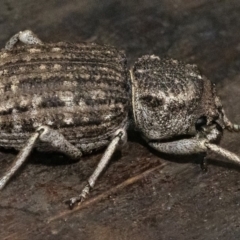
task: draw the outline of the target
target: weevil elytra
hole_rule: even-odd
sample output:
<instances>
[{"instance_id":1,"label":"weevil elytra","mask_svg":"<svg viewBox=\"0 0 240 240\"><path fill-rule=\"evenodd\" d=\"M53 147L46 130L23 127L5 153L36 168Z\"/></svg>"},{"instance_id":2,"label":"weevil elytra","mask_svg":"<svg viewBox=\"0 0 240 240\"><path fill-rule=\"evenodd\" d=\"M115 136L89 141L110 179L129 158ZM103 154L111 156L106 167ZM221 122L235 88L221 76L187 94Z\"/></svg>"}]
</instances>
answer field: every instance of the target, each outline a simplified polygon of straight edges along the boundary
<instances>
[{"instance_id":1,"label":"weevil elytra","mask_svg":"<svg viewBox=\"0 0 240 240\"><path fill-rule=\"evenodd\" d=\"M70 207L83 200L94 186L97 179L109 161L116 148L123 144L127 141L127 131L131 116L136 130L140 132L149 145L160 152L172 154L189 154L206 152L210 150L223 156L230 161L240 164L240 159L234 154L213 143L221 136L224 129L231 131L239 131L240 126L230 122L226 116L221 103L216 94L214 86L206 77L202 76L195 65L186 64L170 59L162 59L153 55L144 56L138 59L132 68L128 71L124 52L108 46L102 46L92 43L85 44L55 43L44 43L34 34L29 29L14 35L7 43L5 47L0 53L0 147L13 147L20 150L12 166L0 180L1 190L26 159L34 147L42 151L56 150L66 154L71 158L80 159L82 155L103 147L107 147L99 163L79 196L71 198L69 202ZM22 42L23 46L17 46L17 42Z\"/></svg>"}]
</instances>

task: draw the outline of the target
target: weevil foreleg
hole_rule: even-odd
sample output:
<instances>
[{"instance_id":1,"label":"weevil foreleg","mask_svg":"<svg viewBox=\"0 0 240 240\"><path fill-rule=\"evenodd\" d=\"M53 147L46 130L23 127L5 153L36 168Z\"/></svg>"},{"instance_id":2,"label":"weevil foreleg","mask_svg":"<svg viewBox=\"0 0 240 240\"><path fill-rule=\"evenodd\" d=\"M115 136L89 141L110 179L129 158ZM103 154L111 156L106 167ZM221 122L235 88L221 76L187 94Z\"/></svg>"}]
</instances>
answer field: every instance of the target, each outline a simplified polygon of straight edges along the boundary
<instances>
[{"instance_id":1,"label":"weevil foreleg","mask_svg":"<svg viewBox=\"0 0 240 240\"><path fill-rule=\"evenodd\" d=\"M23 30L25 31L21 31L11 37L6 44L5 47L6 50L12 50L13 48L19 41L25 44L33 45L38 44L43 44L41 40L30 30Z\"/></svg>"},{"instance_id":2,"label":"weevil foreleg","mask_svg":"<svg viewBox=\"0 0 240 240\"><path fill-rule=\"evenodd\" d=\"M170 154L183 155L199 153L206 152L207 148L206 149L205 142L207 141L201 141L198 139L182 139L184 140L180 140L171 142L163 142L165 143L157 142L149 142L148 144L152 147L160 152Z\"/></svg>"},{"instance_id":3,"label":"weevil foreleg","mask_svg":"<svg viewBox=\"0 0 240 240\"><path fill-rule=\"evenodd\" d=\"M127 140L127 134L125 129L120 129L115 132L115 133L112 140L105 151L104 154L101 159L93 173L89 178L87 182L87 184L83 189L79 196L71 198L70 200L66 201L70 208L74 208L73 207L76 203L81 202L86 198L90 191L94 186L98 178L102 172L109 162L112 156L116 150L119 146L124 144Z\"/></svg>"},{"instance_id":4,"label":"weevil foreleg","mask_svg":"<svg viewBox=\"0 0 240 240\"><path fill-rule=\"evenodd\" d=\"M206 152L210 150L222 156L230 162L233 162L239 165L240 165L240 158L235 154L217 145L208 142L208 140L204 139L197 139L191 138L193 139L187 139L170 142L163 143L157 142L149 142L149 145L160 152L171 154L181 155L186 154L194 154Z\"/></svg>"},{"instance_id":5,"label":"weevil foreleg","mask_svg":"<svg viewBox=\"0 0 240 240\"><path fill-rule=\"evenodd\" d=\"M78 159L82 156L82 152L68 141L65 138L65 137L56 130L54 130L46 126L43 126L38 128L36 132L29 138L26 144L17 156L14 162L10 168L7 172L0 180L0 189L1 191L10 179L23 164L26 160L29 155L36 144L36 143L39 139L41 142L45 142L47 143L55 149L69 156L74 159Z\"/></svg>"}]
</instances>

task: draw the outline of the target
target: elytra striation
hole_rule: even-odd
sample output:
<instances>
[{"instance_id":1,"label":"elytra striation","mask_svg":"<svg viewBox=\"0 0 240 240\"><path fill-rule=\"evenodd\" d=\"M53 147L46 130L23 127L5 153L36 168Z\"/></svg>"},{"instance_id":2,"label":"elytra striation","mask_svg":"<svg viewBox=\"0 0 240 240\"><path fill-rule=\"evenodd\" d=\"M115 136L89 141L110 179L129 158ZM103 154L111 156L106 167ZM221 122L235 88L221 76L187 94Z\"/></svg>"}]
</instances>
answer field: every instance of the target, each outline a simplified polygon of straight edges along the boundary
<instances>
[{"instance_id":1,"label":"elytra striation","mask_svg":"<svg viewBox=\"0 0 240 240\"><path fill-rule=\"evenodd\" d=\"M42 125L47 125L54 129L58 129L70 142L80 148L85 152L93 150L93 144L96 149L109 142L112 135L118 128L126 123L129 109L130 96L129 91L128 74L126 66L126 58L124 53L111 47L101 46L94 44L85 44L57 43L58 44L30 45L18 46L11 51L3 50L0 55L0 146L21 149L26 141L36 128ZM49 147L45 146L41 144L44 151Z\"/></svg>"}]
</instances>

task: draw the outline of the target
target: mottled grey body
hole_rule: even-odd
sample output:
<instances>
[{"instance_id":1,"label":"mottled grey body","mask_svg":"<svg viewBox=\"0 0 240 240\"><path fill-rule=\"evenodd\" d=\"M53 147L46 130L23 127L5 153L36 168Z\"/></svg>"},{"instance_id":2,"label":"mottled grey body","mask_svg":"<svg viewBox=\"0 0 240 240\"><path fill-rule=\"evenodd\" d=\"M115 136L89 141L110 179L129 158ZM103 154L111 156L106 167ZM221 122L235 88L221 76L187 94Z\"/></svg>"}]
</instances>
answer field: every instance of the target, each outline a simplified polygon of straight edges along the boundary
<instances>
[{"instance_id":1,"label":"mottled grey body","mask_svg":"<svg viewBox=\"0 0 240 240\"><path fill-rule=\"evenodd\" d=\"M79 159L82 155L105 146L107 147L99 163L79 196L72 198L68 201L70 207L86 198L97 179L110 160L116 149L127 141L127 128L129 124L129 116L133 116L133 122L136 130L138 130L149 145L159 151L170 154L189 154L204 153L210 150L223 156L230 161L240 164L240 160L238 156L214 144L221 136L224 129L231 131L240 131L240 126L230 122L226 116L219 98L217 96L214 87L206 77L202 76L195 65L184 64L173 59L161 59L155 55L139 58L128 73L125 54L112 47L93 44L76 44L64 43L44 44L35 34L27 30L16 34L7 42L4 50L0 51L0 147L13 147L21 150L12 166L0 180L0 191L28 157L33 147L46 151L55 150L62 152L75 159ZM19 47L15 45L20 41L26 45ZM206 166L204 159L202 166Z\"/></svg>"},{"instance_id":2,"label":"mottled grey body","mask_svg":"<svg viewBox=\"0 0 240 240\"><path fill-rule=\"evenodd\" d=\"M128 72L126 66L126 58L123 52L119 51L111 47L100 46L95 44L82 44L58 43L57 44L31 45L27 45L16 47L11 51L3 50L0 54L0 146L21 149L29 137L39 126L46 125L57 130L65 136L67 140L85 153L107 145L115 131L126 124L129 109L130 97ZM41 150L48 150L49 145L39 142L38 144Z\"/></svg>"},{"instance_id":3,"label":"mottled grey body","mask_svg":"<svg viewBox=\"0 0 240 240\"><path fill-rule=\"evenodd\" d=\"M201 75L196 65L184 64L176 60L170 59L161 59L155 55L150 56L145 56L139 59L135 64L131 72L132 86L132 104L134 111L134 121L136 126L147 140L158 140L169 139L183 135L189 135L194 136L197 132L195 125L198 119L203 116L207 116L209 122L218 118L219 114L215 105L215 93L213 86L209 80Z\"/></svg>"}]
</instances>

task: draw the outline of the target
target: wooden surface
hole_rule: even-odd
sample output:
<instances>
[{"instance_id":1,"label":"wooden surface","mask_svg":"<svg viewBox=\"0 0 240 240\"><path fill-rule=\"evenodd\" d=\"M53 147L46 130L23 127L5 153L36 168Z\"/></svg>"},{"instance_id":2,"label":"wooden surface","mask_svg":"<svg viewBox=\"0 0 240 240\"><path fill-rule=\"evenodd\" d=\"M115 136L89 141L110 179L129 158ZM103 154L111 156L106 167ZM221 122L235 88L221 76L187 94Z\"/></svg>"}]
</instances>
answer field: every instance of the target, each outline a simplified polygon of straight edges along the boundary
<instances>
[{"instance_id":1,"label":"wooden surface","mask_svg":"<svg viewBox=\"0 0 240 240\"><path fill-rule=\"evenodd\" d=\"M64 201L78 193L100 159L102 152L84 157L82 161L72 164L62 156L33 153L28 162L0 194L0 239L87 239L91 240L126 239L146 240L173 239L240 239L240 167L219 163L222 159L210 153L211 162L208 173L202 173L198 163L199 157L194 155L184 159L177 157L161 155L146 147L138 134L133 133L130 137L130 141L121 152L115 155L110 165L98 182L89 200L85 202L82 209L68 210ZM197 1L183 0L142 0L136 1L104 0L100 1L88 0L74 1L52 0L47 1L13 0L1 0L0 5L0 46L3 47L8 38L20 30L31 29L45 42L67 41L93 41L112 45L127 51L129 64L145 53L171 57L198 64L202 72L215 83L229 117L233 121L240 122L240 30L240 0L201 0ZM240 135L226 133L220 145L240 155L239 143ZM14 158L15 154L2 152L0 156L0 174L3 174Z\"/></svg>"}]
</instances>

